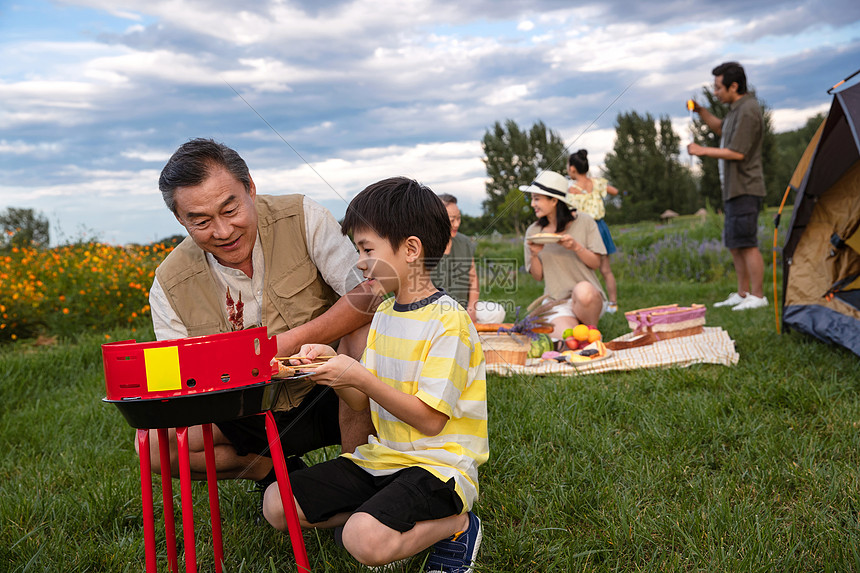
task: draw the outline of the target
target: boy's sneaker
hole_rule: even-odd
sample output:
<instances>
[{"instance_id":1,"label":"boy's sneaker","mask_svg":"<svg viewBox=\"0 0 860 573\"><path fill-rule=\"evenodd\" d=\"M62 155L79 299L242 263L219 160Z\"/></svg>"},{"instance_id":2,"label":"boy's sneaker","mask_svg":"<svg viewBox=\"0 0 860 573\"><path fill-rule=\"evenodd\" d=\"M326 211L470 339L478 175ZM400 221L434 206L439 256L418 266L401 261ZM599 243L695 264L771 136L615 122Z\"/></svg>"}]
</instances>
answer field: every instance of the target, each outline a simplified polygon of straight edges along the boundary
<instances>
[{"instance_id":1,"label":"boy's sneaker","mask_svg":"<svg viewBox=\"0 0 860 573\"><path fill-rule=\"evenodd\" d=\"M613 302L609 302L607 305L605 313L615 314L618 310L617 303Z\"/></svg>"},{"instance_id":2,"label":"boy's sneaker","mask_svg":"<svg viewBox=\"0 0 860 573\"><path fill-rule=\"evenodd\" d=\"M733 307L741 303L747 299L741 296L736 292L732 292L728 298L722 301L713 304L714 307L722 307L729 306Z\"/></svg>"},{"instance_id":3,"label":"boy's sneaker","mask_svg":"<svg viewBox=\"0 0 860 573\"><path fill-rule=\"evenodd\" d=\"M451 537L438 542L433 547L433 551L429 556L425 571L429 573L472 573L475 559L481 542L482 535L481 520L471 511L467 514L469 518L469 527L464 531L455 534Z\"/></svg>"},{"instance_id":4,"label":"boy's sneaker","mask_svg":"<svg viewBox=\"0 0 860 573\"><path fill-rule=\"evenodd\" d=\"M767 297L758 297L748 293L747 295L740 304L735 305L732 310L735 311L740 311L758 308L767 307L769 303Z\"/></svg>"}]
</instances>

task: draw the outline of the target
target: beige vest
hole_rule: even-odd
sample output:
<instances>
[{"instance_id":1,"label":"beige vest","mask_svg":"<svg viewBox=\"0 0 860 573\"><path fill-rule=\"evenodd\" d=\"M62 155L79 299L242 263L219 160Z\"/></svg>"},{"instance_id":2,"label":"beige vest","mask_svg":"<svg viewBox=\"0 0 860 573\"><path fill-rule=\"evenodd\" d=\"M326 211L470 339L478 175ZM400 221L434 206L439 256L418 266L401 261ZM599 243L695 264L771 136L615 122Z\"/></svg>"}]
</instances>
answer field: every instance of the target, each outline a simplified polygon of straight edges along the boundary
<instances>
[{"instance_id":1,"label":"beige vest","mask_svg":"<svg viewBox=\"0 0 860 573\"><path fill-rule=\"evenodd\" d=\"M255 201L258 217L258 228L265 264L265 272L262 303L262 320L270 337L305 323L325 312L337 300L337 294L323 279L310 257L306 240L302 195L271 196L257 195ZM225 293L219 291L204 252L188 237L173 250L157 268L156 276L171 306L187 329L189 337L227 332L231 330L226 311ZM313 384L290 395L289 403L296 405Z\"/></svg>"}]
</instances>

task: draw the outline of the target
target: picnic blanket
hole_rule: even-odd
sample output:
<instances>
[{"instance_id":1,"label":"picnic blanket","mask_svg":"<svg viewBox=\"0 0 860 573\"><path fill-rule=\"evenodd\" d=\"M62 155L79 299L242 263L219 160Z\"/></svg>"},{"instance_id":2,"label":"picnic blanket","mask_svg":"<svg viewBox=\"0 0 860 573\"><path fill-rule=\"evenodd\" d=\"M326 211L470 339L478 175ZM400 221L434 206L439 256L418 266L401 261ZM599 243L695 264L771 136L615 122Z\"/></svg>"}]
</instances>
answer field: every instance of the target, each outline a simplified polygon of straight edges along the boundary
<instances>
[{"instance_id":1,"label":"picnic blanket","mask_svg":"<svg viewBox=\"0 0 860 573\"><path fill-rule=\"evenodd\" d=\"M650 345L613 351L611 355L603 359L590 362L571 364L529 359L525 366L500 363L486 365L487 372L508 376L515 374L538 375L558 374L567 375L578 375L618 370L629 370L667 366L687 366L698 363L720 364L730 366L738 363L739 355L735 349L735 344L726 331L719 327L704 327L703 332L699 334L658 341ZM619 341L628 340L636 336L631 332L615 339Z\"/></svg>"}]
</instances>

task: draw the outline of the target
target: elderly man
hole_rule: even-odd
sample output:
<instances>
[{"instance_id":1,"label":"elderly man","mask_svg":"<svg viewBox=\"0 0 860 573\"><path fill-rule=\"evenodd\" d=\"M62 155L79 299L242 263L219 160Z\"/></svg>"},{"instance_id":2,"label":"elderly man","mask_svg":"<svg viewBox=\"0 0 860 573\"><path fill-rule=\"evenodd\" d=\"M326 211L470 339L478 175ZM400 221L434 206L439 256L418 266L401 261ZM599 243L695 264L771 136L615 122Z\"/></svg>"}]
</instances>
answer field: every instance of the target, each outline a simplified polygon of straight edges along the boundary
<instances>
[{"instance_id":1,"label":"elderly man","mask_svg":"<svg viewBox=\"0 0 860 573\"><path fill-rule=\"evenodd\" d=\"M234 301L243 300L243 322L238 327L266 326L270 335L276 335L279 356L293 354L305 343L339 342L338 351L358 358L363 350L370 319L378 301L364 284L355 266L358 256L349 239L341 234L339 225L328 210L302 195L259 196L244 160L232 149L210 139L193 139L179 147L164 167L158 182L164 201L189 235L158 267L149 297L156 337L161 340L228 332L233 328L227 312L227 289ZM287 386L290 410L275 414L290 469L303 466L298 456L320 447L340 443L344 451L353 451L373 431L368 412L355 413L339 401L335 393L302 379ZM263 455L268 447L262 415L213 425L218 478L247 478L266 484L274 478L272 459ZM202 433L200 426L189 429L192 476L200 479L206 477ZM175 435L171 434L171 463L174 476L178 472ZM158 449L156 432L151 437L153 452Z\"/></svg>"}]
</instances>

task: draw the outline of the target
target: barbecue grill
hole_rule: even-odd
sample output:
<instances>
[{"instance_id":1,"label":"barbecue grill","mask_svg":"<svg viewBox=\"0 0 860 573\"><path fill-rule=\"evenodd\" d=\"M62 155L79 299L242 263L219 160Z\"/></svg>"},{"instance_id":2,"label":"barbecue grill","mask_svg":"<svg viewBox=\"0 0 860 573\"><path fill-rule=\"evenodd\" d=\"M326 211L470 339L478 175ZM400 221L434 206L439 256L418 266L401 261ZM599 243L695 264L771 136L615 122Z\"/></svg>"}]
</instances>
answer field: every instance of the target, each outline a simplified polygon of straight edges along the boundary
<instances>
[{"instance_id":1,"label":"barbecue grill","mask_svg":"<svg viewBox=\"0 0 860 573\"><path fill-rule=\"evenodd\" d=\"M223 550L211 424L252 415L265 415L267 434L295 558L300 572L310 570L277 429L271 409L288 383L309 374L301 374L288 378L273 378L279 369L271 364L277 350L276 340L267 336L266 328L260 327L235 332L156 342L121 341L102 345L106 387L104 402L114 404L137 433L140 464L146 562L146 573L157 572L150 450L150 429L156 429L158 437L169 570L176 573L178 569L167 428L176 428L178 450L186 572L196 572L196 556L191 491L191 481L187 430L189 426L202 425L216 571L222 573Z\"/></svg>"}]
</instances>

